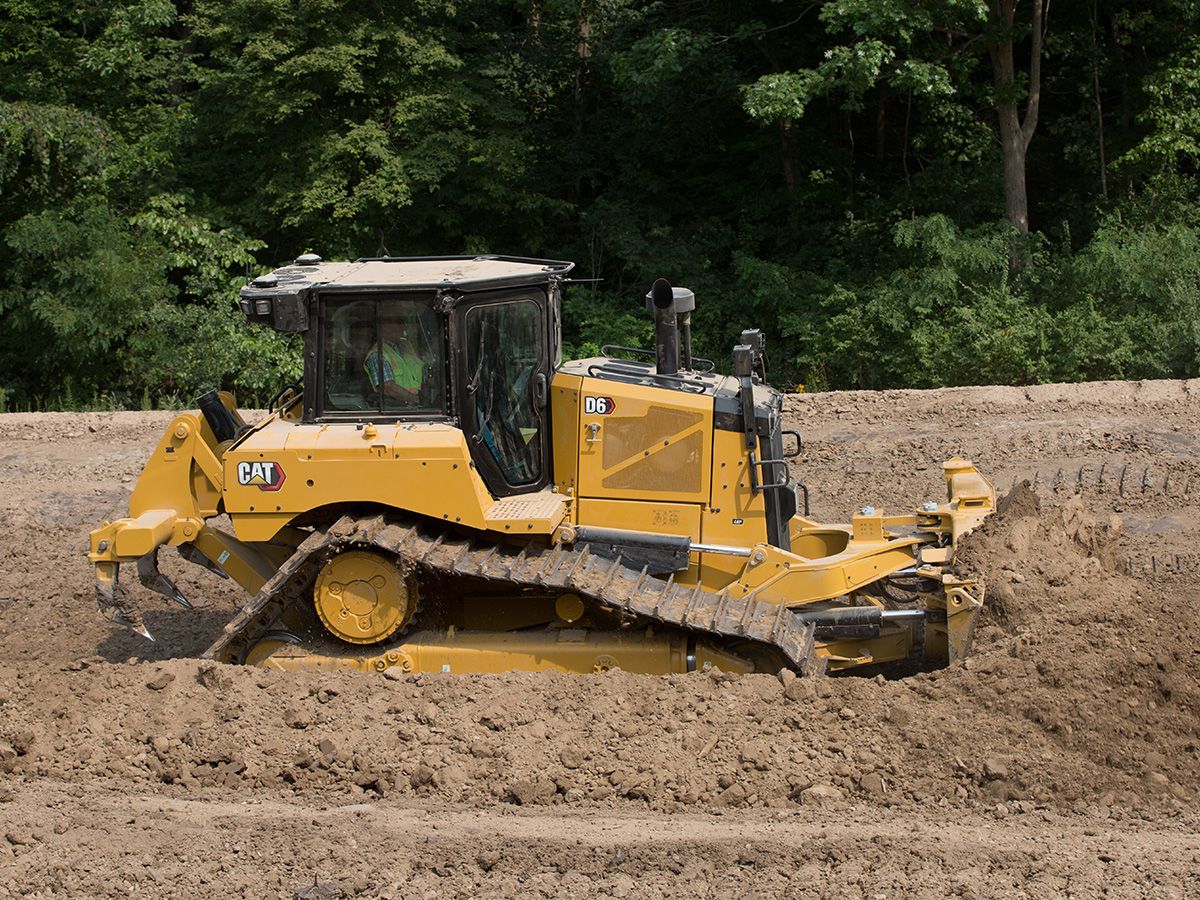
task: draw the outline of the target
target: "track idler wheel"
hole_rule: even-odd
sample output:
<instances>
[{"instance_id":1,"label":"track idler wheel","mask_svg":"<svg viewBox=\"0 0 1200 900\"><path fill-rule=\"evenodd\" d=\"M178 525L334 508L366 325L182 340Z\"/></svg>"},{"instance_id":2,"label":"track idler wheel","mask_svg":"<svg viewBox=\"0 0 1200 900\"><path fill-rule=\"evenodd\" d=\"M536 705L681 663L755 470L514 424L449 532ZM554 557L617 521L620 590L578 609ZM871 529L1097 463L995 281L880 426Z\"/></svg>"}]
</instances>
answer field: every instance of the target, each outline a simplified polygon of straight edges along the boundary
<instances>
[{"instance_id":1,"label":"track idler wheel","mask_svg":"<svg viewBox=\"0 0 1200 900\"><path fill-rule=\"evenodd\" d=\"M386 639L412 620L418 601L416 580L388 559L375 553L366 551L348 551L333 557L318 574L314 587L314 601L316 612L326 628L333 636L352 644L373 644Z\"/></svg>"}]
</instances>

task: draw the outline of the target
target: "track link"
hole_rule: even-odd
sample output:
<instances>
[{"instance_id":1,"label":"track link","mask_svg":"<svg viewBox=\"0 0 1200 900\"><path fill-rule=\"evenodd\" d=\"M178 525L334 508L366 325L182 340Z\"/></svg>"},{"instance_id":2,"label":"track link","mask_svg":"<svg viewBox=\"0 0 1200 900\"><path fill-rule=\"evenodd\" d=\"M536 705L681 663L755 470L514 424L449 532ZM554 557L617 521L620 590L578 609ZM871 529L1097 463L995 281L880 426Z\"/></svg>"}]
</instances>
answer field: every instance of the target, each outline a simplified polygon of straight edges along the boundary
<instances>
[{"instance_id":1,"label":"track link","mask_svg":"<svg viewBox=\"0 0 1200 900\"><path fill-rule=\"evenodd\" d=\"M395 557L402 565L426 574L480 578L499 583L574 593L619 613L698 632L772 645L800 672L815 670L818 661L814 654L815 626L799 621L784 605L731 596L727 590L716 593L663 580L615 560L592 555L587 544L542 546L532 544L513 546L460 535L432 524L400 521L379 516L362 518L345 515L325 531L315 531L225 627L223 633L204 654L204 658L240 659L291 603L306 600L314 574L332 554L354 548L375 548Z\"/></svg>"}]
</instances>

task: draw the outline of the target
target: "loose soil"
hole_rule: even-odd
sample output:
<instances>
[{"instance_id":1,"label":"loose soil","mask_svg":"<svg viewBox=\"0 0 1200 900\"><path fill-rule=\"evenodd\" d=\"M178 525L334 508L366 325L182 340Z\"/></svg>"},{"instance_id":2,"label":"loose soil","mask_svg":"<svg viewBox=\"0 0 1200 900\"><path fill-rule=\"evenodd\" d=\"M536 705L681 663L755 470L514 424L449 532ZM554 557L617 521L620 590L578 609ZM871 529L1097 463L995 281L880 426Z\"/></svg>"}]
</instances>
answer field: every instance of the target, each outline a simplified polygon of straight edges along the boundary
<instances>
[{"instance_id":1,"label":"loose soil","mask_svg":"<svg viewBox=\"0 0 1200 900\"><path fill-rule=\"evenodd\" d=\"M0 415L0 896L747 896L1200 896L1200 610L1200 382L1153 382L798 395L787 399L787 419L806 439L793 473L810 487L814 516L835 522L865 503L898 511L943 494L940 462L956 453L972 458L1006 495L1002 510L969 538L957 565L987 582L988 602L971 659L952 668L900 677L891 672L812 680L766 675L443 676L289 675L197 661L240 598L232 586L164 551L162 565L203 608L186 612L125 579L157 642L112 629L95 611L85 537L99 520L120 516L142 463L172 416L166 413Z\"/></svg>"}]
</instances>

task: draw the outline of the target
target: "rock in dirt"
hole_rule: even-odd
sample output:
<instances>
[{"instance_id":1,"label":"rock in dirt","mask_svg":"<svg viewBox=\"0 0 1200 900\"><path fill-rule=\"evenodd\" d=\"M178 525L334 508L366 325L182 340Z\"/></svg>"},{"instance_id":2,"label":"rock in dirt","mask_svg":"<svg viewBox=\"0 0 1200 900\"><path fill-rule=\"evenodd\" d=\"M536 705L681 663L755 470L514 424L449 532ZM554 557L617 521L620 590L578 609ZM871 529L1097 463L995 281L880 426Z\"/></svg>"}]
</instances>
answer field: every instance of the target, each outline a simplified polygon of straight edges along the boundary
<instances>
[{"instance_id":1,"label":"rock in dirt","mask_svg":"<svg viewBox=\"0 0 1200 900\"><path fill-rule=\"evenodd\" d=\"M410 779L411 783L414 788L418 788L434 784L437 779L437 773L432 767L426 764L420 764L413 772Z\"/></svg>"},{"instance_id":2,"label":"rock in dirt","mask_svg":"<svg viewBox=\"0 0 1200 900\"><path fill-rule=\"evenodd\" d=\"M794 677L785 684L783 691L785 699L792 702L796 702L810 700L813 695L813 689L811 680Z\"/></svg>"},{"instance_id":3,"label":"rock in dirt","mask_svg":"<svg viewBox=\"0 0 1200 900\"><path fill-rule=\"evenodd\" d=\"M872 796L882 796L885 791L885 783L883 778L879 773L871 772L862 776L859 782L860 789L865 793Z\"/></svg>"},{"instance_id":4,"label":"rock in dirt","mask_svg":"<svg viewBox=\"0 0 1200 900\"><path fill-rule=\"evenodd\" d=\"M36 740L36 735L31 731L23 731L13 736L11 744L18 756L24 756L30 753Z\"/></svg>"},{"instance_id":5,"label":"rock in dirt","mask_svg":"<svg viewBox=\"0 0 1200 900\"><path fill-rule=\"evenodd\" d=\"M340 886L331 882L323 882L314 880L313 884L294 890L293 895L294 900L338 900L346 895Z\"/></svg>"},{"instance_id":6,"label":"rock in dirt","mask_svg":"<svg viewBox=\"0 0 1200 900\"><path fill-rule=\"evenodd\" d=\"M229 675L222 671L222 666L215 663L206 663L199 666L196 677L197 683L209 690L216 692L223 692L229 690L232 686L232 680Z\"/></svg>"},{"instance_id":7,"label":"rock in dirt","mask_svg":"<svg viewBox=\"0 0 1200 900\"><path fill-rule=\"evenodd\" d=\"M559 755L560 761L565 768L574 770L582 766L585 758L582 750L577 747L569 746L562 749Z\"/></svg>"},{"instance_id":8,"label":"rock in dirt","mask_svg":"<svg viewBox=\"0 0 1200 900\"><path fill-rule=\"evenodd\" d=\"M747 796L747 789L740 783L733 783L718 794L715 799L715 803L720 806L738 806Z\"/></svg>"},{"instance_id":9,"label":"rock in dirt","mask_svg":"<svg viewBox=\"0 0 1200 900\"><path fill-rule=\"evenodd\" d=\"M760 771L767 771L771 768L773 756L772 744L764 740L747 741L740 752L739 757L744 766Z\"/></svg>"},{"instance_id":10,"label":"rock in dirt","mask_svg":"<svg viewBox=\"0 0 1200 900\"><path fill-rule=\"evenodd\" d=\"M1002 760L995 757L988 757L983 764L983 774L986 780L999 780L1007 778L1009 774L1008 765Z\"/></svg>"},{"instance_id":11,"label":"rock in dirt","mask_svg":"<svg viewBox=\"0 0 1200 900\"><path fill-rule=\"evenodd\" d=\"M175 674L168 672L162 672L154 678L146 683L146 687L153 691L162 691L175 680Z\"/></svg>"},{"instance_id":12,"label":"rock in dirt","mask_svg":"<svg viewBox=\"0 0 1200 900\"><path fill-rule=\"evenodd\" d=\"M838 788L828 784L816 784L802 791L800 797L802 803L815 806L836 804L842 802L845 798L844 793Z\"/></svg>"},{"instance_id":13,"label":"rock in dirt","mask_svg":"<svg viewBox=\"0 0 1200 900\"><path fill-rule=\"evenodd\" d=\"M307 729L312 723L312 718L302 711L292 708L290 708L284 711L283 718L285 723L288 727L299 730Z\"/></svg>"},{"instance_id":14,"label":"rock in dirt","mask_svg":"<svg viewBox=\"0 0 1200 900\"><path fill-rule=\"evenodd\" d=\"M548 803L557 793L557 786L552 780L544 779L516 781L508 787L508 797L513 801L521 805L532 805Z\"/></svg>"}]
</instances>

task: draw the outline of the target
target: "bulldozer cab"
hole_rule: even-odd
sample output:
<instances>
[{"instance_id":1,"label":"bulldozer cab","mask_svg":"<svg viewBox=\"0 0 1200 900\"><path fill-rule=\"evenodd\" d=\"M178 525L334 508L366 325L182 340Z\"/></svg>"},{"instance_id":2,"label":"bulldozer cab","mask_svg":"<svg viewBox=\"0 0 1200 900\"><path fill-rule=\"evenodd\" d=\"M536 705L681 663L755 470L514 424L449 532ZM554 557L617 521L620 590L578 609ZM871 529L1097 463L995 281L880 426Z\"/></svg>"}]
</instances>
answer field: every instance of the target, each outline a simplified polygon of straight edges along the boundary
<instances>
[{"instance_id":1,"label":"bulldozer cab","mask_svg":"<svg viewBox=\"0 0 1200 900\"><path fill-rule=\"evenodd\" d=\"M347 416L355 419L364 413L384 415L442 415L445 402L444 341L442 324L430 297L420 299L384 295L370 298L332 297L324 301L321 319L324 325L319 348L322 357L320 403L322 415L330 417Z\"/></svg>"},{"instance_id":2,"label":"bulldozer cab","mask_svg":"<svg viewBox=\"0 0 1200 900\"><path fill-rule=\"evenodd\" d=\"M305 334L304 423L375 423L441 421L452 423L466 435L474 463L492 495L499 497L535 491L549 484L550 431L547 405L548 387L559 351L559 290L571 263L505 257L368 259L342 264L323 264L312 255L255 281L242 292L241 308L250 320L285 331L301 331Z\"/></svg>"}]
</instances>

